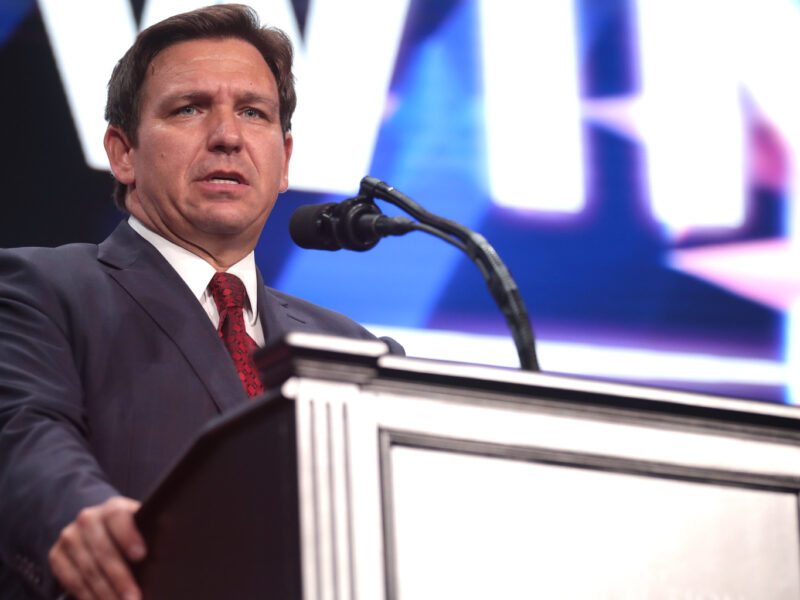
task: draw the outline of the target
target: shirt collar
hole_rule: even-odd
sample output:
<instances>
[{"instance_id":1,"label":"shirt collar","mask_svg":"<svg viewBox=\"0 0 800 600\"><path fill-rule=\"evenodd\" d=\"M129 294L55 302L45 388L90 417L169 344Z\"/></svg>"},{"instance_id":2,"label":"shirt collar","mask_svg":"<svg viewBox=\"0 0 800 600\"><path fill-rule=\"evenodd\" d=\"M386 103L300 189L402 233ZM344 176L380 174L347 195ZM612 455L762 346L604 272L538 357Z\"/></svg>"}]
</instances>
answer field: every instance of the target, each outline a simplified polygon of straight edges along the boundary
<instances>
[{"instance_id":1,"label":"shirt collar","mask_svg":"<svg viewBox=\"0 0 800 600\"><path fill-rule=\"evenodd\" d=\"M148 228L131 214L128 219L129 226L158 250L186 284L197 299L201 301L213 276L216 272L215 268L201 257L174 243ZM252 250L248 255L227 269L227 272L240 278L244 284L247 295L245 310L245 316L251 323L255 323L258 315L257 310L253 309L257 302L257 279L254 253Z\"/></svg>"}]
</instances>

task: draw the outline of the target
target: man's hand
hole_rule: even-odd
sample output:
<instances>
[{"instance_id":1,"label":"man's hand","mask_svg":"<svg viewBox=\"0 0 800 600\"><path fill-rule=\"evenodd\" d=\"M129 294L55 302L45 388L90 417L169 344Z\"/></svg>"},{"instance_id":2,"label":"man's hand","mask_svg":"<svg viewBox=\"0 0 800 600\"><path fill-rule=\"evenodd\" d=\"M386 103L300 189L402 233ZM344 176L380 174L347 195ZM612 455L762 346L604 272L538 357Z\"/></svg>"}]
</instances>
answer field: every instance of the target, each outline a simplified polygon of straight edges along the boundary
<instances>
[{"instance_id":1,"label":"man's hand","mask_svg":"<svg viewBox=\"0 0 800 600\"><path fill-rule=\"evenodd\" d=\"M146 551L143 538L135 526L133 517L141 502L121 496L115 496L100 504L83 509L74 520L62 530L59 538L51 549L49 555L50 564L54 574L64 588L78 600L113 599L138 600L141 596L127 561L138 561L144 558Z\"/></svg>"}]
</instances>

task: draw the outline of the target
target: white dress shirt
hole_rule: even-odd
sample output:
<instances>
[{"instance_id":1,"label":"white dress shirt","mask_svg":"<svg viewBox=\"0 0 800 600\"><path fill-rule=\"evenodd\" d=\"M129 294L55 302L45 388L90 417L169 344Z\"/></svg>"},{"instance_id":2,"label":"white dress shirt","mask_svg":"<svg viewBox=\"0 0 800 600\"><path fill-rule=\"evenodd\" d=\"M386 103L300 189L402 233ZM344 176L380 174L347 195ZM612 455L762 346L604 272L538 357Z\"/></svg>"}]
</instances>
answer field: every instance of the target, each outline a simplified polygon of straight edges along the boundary
<instances>
[{"instance_id":1,"label":"white dress shirt","mask_svg":"<svg viewBox=\"0 0 800 600\"><path fill-rule=\"evenodd\" d=\"M128 223L138 234L155 247L179 275L198 300L208 315L215 328L219 326L219 313L215 302L208 290L208 285L216 271L213 266L200 257L177 245L149 229L131 214L128 219ZM227 272L240 278L244 285L246 293L243 315L247 332L260 348L264 343L264 335L257 309L252 309L257 303L257 280L254 254L252 250L247 256L230 267Z\"/></svg>"}]
</instances>

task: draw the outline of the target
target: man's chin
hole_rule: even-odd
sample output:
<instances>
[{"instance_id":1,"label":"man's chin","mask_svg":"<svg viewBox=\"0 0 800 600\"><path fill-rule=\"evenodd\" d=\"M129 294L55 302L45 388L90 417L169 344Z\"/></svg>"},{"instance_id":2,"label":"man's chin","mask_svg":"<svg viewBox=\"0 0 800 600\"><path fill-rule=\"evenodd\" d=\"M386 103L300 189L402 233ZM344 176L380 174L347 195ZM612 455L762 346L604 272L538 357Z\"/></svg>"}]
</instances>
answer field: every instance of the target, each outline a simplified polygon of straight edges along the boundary
<instances>
[{"instance_id":1,"label":"man's chin","mask_svg":"<svg viewBox=\"0 0 800 600\"><path fill-rule=\"evenodd\" d=\"M223 237L251 236L254 230L260 232L267 218L255 219L250 215L244 215L230 212L220 211L210 213L203 216L203 218L195 220L193 224L196 229L207 235Z\"/></svg>"}]
</instances>

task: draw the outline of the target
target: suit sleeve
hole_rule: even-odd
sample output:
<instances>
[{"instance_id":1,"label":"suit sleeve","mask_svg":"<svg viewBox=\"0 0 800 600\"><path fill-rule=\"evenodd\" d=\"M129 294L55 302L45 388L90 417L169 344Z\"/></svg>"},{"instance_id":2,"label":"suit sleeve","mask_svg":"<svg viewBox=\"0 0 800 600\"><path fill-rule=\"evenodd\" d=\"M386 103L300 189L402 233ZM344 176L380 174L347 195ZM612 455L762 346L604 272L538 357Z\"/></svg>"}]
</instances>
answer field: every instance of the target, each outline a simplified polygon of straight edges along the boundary
<instances>
[{"instance_id":1,"label":"suit sleeve","mask_svg":"<svg viewBox=\"0 0 800 600\"><path fill-rule=\"evenodd\" d=\"M392 338L388 336L381 336L379 339L385 343L386 343L389 349L389 353L394 355L401 356L405 356L405 350L401 344Z\"/></svg>"},{"instance_id":2,"label":"suit sleeve","mask_svg":"<svg viewBox=\"0 0 800 600\"><path fill-rule=\"evenodd\" d=\"M90 450L81 379L76 363L67 305L42 269L17 251L0 251L0 554L1 568L12 569L41 594L50 596L55 589L47 558L48 553L63 527L73 520L81 508L102 502L117 493L107 480Z\"/></svg>"}]
</instances>

